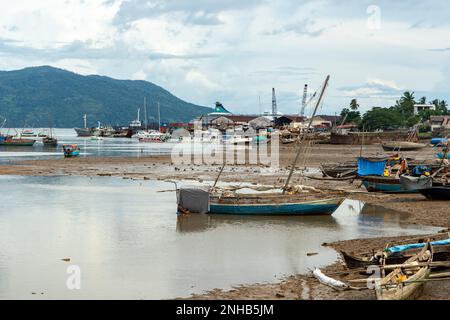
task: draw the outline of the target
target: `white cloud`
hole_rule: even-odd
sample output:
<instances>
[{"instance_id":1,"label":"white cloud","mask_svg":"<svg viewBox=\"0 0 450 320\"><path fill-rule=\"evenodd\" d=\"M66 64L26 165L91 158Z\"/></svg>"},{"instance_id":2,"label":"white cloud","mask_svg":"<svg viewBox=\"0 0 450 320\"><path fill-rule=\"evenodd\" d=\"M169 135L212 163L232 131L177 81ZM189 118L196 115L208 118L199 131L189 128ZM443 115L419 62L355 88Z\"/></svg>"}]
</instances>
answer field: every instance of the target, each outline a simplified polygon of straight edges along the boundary
<instances>
[{"instance_id":1,"label":"white cloud","mask_svg":"<svg viewBox=\"0 0 450 320\"><path fill-rule=\"evenodd\" d=\"M353 97L360 97L363 110L373 105L390 105L405 90L412 90L423 95L446 98L450 84L448 55L450 27L446 2L438 0L428 4L418 0L404 1L376 1L381 9L382 29L368 30L366 7L373 2L354 0L277 1L205 0L192 1L178 0L159 1L155 0L46 0L38 1L18 0L14 1L0 0L0 69L13 69L34 65L47 64L65 68L82 73L95 73L123 79L146 79L166 88L181 98L201 105L211 105L218 99L237 112L253 113L258 110L258 96L261 96L263 109L270 108L272 86L280 93L279 110L284 113L298 112L298 99L304 84L308 83L311 91L319 87L327 74L331 74L331 85L326 97L323 112L334 114Z\"/></svg>"}]
</instances>

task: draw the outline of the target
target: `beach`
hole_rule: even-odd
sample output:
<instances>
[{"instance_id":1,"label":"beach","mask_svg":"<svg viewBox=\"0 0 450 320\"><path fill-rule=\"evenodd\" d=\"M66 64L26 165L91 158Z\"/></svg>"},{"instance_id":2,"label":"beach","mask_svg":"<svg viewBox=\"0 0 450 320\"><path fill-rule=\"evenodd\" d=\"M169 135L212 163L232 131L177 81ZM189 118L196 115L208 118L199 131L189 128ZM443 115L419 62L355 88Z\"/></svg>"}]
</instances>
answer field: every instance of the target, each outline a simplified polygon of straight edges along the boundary
<instances>
[{"instance_id":1,"label":"beach","mask_svg":"<svg viewBox=\"0 0 450 320\"><path fill-rule=\"evenodd\" d=\"M0 175L37 176L79 176L116 177L124 179L173 181L188 180L199 182L214 181L222 165L196 165L190 164L174 165L169 154L137 157L82 157L70 159L18 160L0 166ZM448 214L448 204L444 201L429 201L419 194L382 194L366 192L358 180L336 181L309 179L302 176L306 175L321 178L317 167L322 163L353 161L361 150L359 146L336 146L323 144L314 147L306 164L306 174L297 174L302 168L297 169L291 184L306 185L323 190L323 192L339 190L349 199L361 201L404 213L402 223L413 225L438 227L444 230L450 228L450 218ZM315 279L305 274L289 275L280 281L274 283L244 284L231 290L214 289L203 294L195 294L190 297L196 299L375 299L373 291L336 291L321 284ZM245 183L257 185L283 186L296 147L290 145L280 147L280 167L274 171L265 166L249 164L226 166L220 178L221 181L234 185ZM366 239L362 238L323 244L329 247L356 254L382 248L387 242L396 238L384 237ZM440 284L427 284L422 299L445 299L450 293L450 286L444 282ZM342 263L338 261L323 269L324 273L334 273L345 270ZM364 147L364 155L375 155L383 153L378 145ZM429 156L433 155L433 150L428 150ZM427 157L426 153L421 153L421 157Z\"/></svg>"}]
</instances>

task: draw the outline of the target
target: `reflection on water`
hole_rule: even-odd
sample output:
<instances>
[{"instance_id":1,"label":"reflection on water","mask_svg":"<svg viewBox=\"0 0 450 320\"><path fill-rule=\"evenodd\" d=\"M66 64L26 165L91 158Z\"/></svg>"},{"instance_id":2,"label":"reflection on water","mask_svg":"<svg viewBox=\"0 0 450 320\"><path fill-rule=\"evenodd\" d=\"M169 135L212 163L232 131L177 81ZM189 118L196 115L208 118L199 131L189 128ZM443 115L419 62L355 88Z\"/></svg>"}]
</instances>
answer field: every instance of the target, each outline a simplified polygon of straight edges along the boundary
<instances>
[{"instance_id":1,"label":"reflection on water","mask_svg":"<svg viewBox=\"0 0 450 320\"><path fill-rule=\"evenodd\" d=\"M333 250L321 246L322 243L365 236L376 236L433 232L438 228L423 228L403 226L400 222L403 215L371 208L354 201L346 201L333 216L301 217L247 217L215 215L176 216L175 193L156 191L172 189L172 184L159 181L136 181L107 177L12 177L0 176L1 193L0 230L0 298L29 298L33 299L66 298L70 299L91 298L171 298L218 287L229 288L233 285L277 280L280 276L304 272L310 267L327 265L338 258ZM81 269L81 290L68 290L66 286L68 265L78 265ZM307 252L317 252L318 255L308 257ZM70 262L63 262L62 258L71 258Z\"/></svg>"}]
</instances>

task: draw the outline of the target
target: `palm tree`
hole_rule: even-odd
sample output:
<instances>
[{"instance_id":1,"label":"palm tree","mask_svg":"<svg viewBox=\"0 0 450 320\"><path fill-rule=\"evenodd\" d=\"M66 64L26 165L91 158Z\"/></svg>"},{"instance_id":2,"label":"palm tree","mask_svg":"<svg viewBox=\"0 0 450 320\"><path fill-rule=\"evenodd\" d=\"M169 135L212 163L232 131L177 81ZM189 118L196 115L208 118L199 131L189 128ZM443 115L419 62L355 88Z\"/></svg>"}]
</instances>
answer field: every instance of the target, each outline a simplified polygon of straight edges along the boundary
<instances>
[{"instance_id":1,"label":"palm tree","mask_svg":"<svg viewBox=\"0 0 450 320\"><path fill-rule=\"evenodd\" d=\"M358 102L357 104L357 99L352 99L350 103L350 108L353 112L354 111L358 110L359 106Z\"/></svg>"}]
</instances>

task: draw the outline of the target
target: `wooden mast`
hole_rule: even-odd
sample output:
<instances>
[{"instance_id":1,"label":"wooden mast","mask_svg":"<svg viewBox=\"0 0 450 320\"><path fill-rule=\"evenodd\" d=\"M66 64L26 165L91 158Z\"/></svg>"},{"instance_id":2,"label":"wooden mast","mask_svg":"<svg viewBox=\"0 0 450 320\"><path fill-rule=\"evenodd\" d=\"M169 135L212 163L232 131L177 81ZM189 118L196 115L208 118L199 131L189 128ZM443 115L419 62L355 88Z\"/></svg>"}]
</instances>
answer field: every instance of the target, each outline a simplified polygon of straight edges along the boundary
<instances>
[{"instance_id":1,"label":"wooden mast","mask_svg":"<svg viewBox=\"0 0 450 320\"><path fill-rule=\"evenodd\" d=\"M321 92L318 100L315 106L313 113L306 129L306 134L308 134L310 128L311 128L314 117L323 99L324 94L329 82L330 77L329 74L326 78L326 79ZM294 169L298 161L301 151L302 149L300 144L298 148L294 161L292 165L287 179L282 193L285 194L286 191L289 185L290 180L291 180Z\"/></svg>"}]
</instances>

